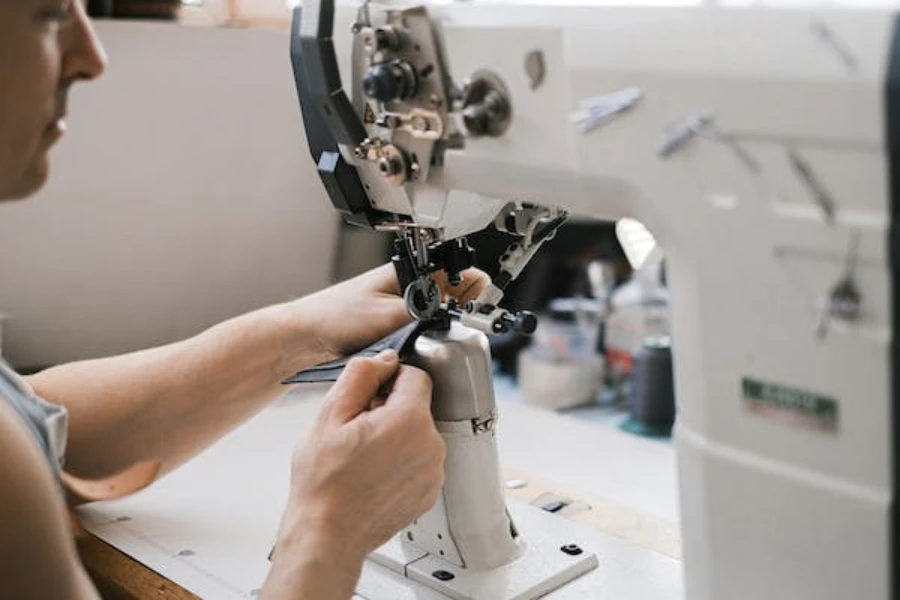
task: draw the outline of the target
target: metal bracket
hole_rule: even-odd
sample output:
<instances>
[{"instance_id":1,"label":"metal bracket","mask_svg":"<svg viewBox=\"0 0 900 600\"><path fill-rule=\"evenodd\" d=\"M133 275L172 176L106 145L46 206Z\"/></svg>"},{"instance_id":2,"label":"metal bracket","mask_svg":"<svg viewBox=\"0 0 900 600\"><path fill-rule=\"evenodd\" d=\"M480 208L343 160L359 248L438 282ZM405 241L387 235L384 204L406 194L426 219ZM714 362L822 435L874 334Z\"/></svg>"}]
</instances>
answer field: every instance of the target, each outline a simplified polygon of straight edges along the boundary
<instances>
[{"instance_id":1,"label":"metal bracket","mask_svg":"<svg viewBox=\"0 0 900 600\"><path fill-rule=\"evenodd\" d=\"M489 416L479 419L472 419L472 429L475 436L493 431L496 423L497 417L496 411L493 411Z\"/></svg>"}]
</instances>

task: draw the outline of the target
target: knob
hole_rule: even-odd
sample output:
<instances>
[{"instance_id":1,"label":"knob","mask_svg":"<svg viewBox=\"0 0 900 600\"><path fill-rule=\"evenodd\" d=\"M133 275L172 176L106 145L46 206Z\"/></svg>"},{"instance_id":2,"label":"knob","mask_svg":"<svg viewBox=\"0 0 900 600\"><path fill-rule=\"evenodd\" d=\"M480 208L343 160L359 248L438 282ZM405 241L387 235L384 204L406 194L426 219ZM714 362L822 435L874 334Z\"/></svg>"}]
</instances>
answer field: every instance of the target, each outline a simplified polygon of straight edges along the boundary
<instances>
[{"instance_id":1,"label":"knob","mask_svg":"<svg viewBox=\"0 0 900 600\"><path fill-rule=\"evenodd\" d=\"M515 317L514 329L522 334L529 335L533 334L536 330L538 323L537 317L531 311L522 311L517 313Z\"/></svg>"},{"instance_id":2,"label":"knob","mask_svg":"<svg viewBox=\"0 0 900 600\"><path fill-rule=\"evenodd\" d=\"M398 60L378 63L371 66L362 83L363 92L368 97L383 102L406 99L416 94L417 82L415 72L409 64Z\"/></svg>"},{"instance_id":3,"label":"knob","mask_svg":"<svg viewBox=\"0 0 900 600\"><path fill-rule=\"evenodd\" d=\"M510 327L515 331L524 335L532 335L536 330L538 323L537 317L531 311L522 311L514 314L506 313L502 315L499 321L494 324L494 331L497 333L505 333Z\"/></svg>"}]
</instances>

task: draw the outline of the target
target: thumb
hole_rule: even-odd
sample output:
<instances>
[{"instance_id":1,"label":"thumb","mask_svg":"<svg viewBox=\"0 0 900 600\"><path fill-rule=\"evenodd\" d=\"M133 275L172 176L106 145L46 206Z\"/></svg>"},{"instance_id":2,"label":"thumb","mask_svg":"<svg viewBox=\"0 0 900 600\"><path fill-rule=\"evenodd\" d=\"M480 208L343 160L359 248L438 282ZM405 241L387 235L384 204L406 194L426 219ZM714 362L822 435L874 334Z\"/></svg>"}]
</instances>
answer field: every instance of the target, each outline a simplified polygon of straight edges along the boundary
<instances>
[{"instance_id":1,"label":"thumb","mask_svg":"<svg viewBox=\"0 0 900 600\"><path fill-rule=\"evenodd\" d=\"M335 425L345 424L367 410L372 400L380 394L380 389L394 377L398 369L399 361L397 353L392 350L385 350L373 358L354 358L349 362L336 382L327 395L324 415L326 422Z\"/></svg>"}]
</instances>

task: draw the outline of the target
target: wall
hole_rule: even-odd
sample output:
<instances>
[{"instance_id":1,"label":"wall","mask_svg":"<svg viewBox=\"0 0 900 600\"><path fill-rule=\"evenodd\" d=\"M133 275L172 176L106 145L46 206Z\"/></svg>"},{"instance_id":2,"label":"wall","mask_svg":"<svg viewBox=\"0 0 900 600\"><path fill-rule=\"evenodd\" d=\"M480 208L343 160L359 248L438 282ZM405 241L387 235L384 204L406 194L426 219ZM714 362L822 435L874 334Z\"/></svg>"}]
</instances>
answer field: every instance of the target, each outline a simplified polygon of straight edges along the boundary
<instances>
[{"instance_id":1,"label":"wall","mask_svg":"<svg viewBox=\"0 0 900 600\"><path fill-rule=\"evenodd\" d=\"M173 24L100 22L97 27L111 57L108 73L97 83L77 85L71 95L68 135L53 153L52 179L36 199L0 206L0 309L13 317L5 326L4 353L13 364L31 366L120 352L176 340L244 311L313 291L329 283L339 221L318 181L307 150L289 60L287 34L271 31L188 28Z\"/></svg>"}]
</instances>

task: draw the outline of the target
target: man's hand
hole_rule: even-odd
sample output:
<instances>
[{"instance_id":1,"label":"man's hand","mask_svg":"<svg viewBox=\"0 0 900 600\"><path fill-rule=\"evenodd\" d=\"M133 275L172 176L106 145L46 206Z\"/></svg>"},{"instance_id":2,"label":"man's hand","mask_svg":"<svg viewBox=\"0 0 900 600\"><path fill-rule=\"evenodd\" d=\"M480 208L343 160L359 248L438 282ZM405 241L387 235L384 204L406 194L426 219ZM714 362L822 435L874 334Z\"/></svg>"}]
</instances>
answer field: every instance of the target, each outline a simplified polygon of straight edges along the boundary
<instances>
[{"instance_id":1,"label":"man's hand","mask_svg":"<svg viewBox=\"0 0 900 600\"><path fill-rule=\"evenodd\" d=\"M412 320L405 307L393 265L386 265L299 300L297 306L299 310L315 317L315 322L310 324L312 330L304 332L314 336L318 343L324 362L354 353L407 324ZM443 271L436 273L434 277L445 298L453 297L461 304L475 299L490 281L486 273L474 268L462 272L462 282L457 286L450 286Z\"/></svg>"},{"instance_id":2,"label":"man's hand","mask_svg":"<svg viewBox=\"0 0 900 600\"><path fill-rule=\"evenodd\" d=\"M388 351L372 359L353 358L329 393L308 440L294 454L290 499L284 516L271 571L262 595L269 598L349 598L353 591L365 556L433 505L443 483L444 443L433 423L430 410L431 382L426 373L409 366L399 366L396 353Z\"/></svg>"}]
</instances>

